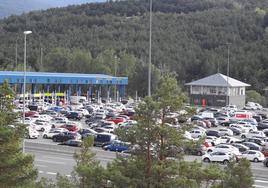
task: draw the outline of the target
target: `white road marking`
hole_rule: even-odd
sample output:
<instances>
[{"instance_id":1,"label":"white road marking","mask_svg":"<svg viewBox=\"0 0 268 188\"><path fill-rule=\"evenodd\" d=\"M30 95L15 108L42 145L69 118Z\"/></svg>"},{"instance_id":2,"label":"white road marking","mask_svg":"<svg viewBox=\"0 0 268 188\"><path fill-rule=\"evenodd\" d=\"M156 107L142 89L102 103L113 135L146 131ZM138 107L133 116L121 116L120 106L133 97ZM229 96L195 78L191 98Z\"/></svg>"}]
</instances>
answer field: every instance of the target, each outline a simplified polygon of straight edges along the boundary
<instances>
[{"instance_id":1,"label":"white road marking","mask_svg":"<svg viewBox=\"0 0 268 188\"><path fill-rule=\"evenodd\" d=\"M49 166L39 164L35 164L35 166L40 167L47 167Z\"/></svg>"},{"instance_id":2,"label":"white road marking","mask_svg":"<svg viewBox=\"0 0 268 188\"><path fill-rule=\"evenodd\" d=\"M57 162L49 160L36 159L35 161L40 162L42 162L54 164L65 164L67 163L61 162Z\"/></svg>"},{"instance_id":3,"label":"white road marking","mask_svg":"<svg viewBox=\"0 0 268 188\"><path fill-rule=\"evenodd\" d=\"M255 182L263 183L267 183L268 185L268 181L260 180L255 180Z\"/></svg>"},{"instance_id":4,"label":"white road marking","mask_svg":"<svg viewBox=\"0 0 268 188\"><path fill-rule=\"evenodd\" d=\"M39 171L40 174L45 173L43 171Z\"/></svg>"},{"instance_id":5,"label":"white road marking","mask_svg":"<svg viewBox=\"0 0 268 188\"><path fill-rule=\"evenodd\" d=\"M46 172L46 174L51 175L57 175L57 173L53 172Z\"/></svg>"},{"instance_id":6,"label":"white road marking","mask_svg":"<svg viewBox=\"0 0 268 188\"><path fill-rule=\"evenodd\" d=\"M70 161L74 161L74 160L72 157L71 159L58 157L44 156L43 155L44 158L55 159L63 160Z\"/></svg>"},{"instance_id":7,"label":"white road marking","mask_svg":"<svg viewBox=\"0 0 268 188\"><path fill-rule=\"evenodd\" d=\"M257 185L254 184L254 186L253 184L254 188L267 188L267 186Z\"/></svg>"},{"instance_id":8,"label":"white road marking","mask_svg":"<svg viewBox=\"0 0 268 188\"><path fill-rule=\"evenodd\" d=\"M71 177L71 175L66 175L66 177Z\"/></svg>"}]
</instances>

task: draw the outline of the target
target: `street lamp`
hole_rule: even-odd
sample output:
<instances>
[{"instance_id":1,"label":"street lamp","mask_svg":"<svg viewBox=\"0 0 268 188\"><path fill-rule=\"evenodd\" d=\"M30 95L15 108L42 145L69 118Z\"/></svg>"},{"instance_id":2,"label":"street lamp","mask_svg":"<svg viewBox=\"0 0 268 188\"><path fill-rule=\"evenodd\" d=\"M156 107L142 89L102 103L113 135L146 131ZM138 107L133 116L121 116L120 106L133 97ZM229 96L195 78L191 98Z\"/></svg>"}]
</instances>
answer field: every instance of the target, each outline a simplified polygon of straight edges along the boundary
<instances>
[{"instance_id":1,"label":"street lamp","mask_svg":"<svg viewBox=\"0 0 268 188\"><path fill-rule=\"evenodd\" d=\"M228 54L227 63L227 81L226 79L227 83L227 90L226 101L226 105L229 105L229 76L230 62L230 43L225 44L227 45L227 54L228 52L227 56Z\"/></svg>"},{"instance_id":2,"label":"street lamp","mask_svg":"<svg viewBox=\"0 0 268 188\"><path fill-rule=\"evenodd\" d=\"M23 87L23 124L25 124L25 100L26 84L26 37L27 35L32 33L32 31L24 31L24 72ZM24 138L23 140L23 154L24 152Z\"/></svg>"},{"instance_id":3,"label":"street lamp","mask_svg":"<svg viewBox=\"0 0 268 188\"><path fill-rule=\"evenodd\" d=\"M150 0L150 13L149 28L150 26L149 35L149 57L148 72L148 95L150 98L151 94L151 56L152 40L152 0Z\"/></svg>"}]
</instances>

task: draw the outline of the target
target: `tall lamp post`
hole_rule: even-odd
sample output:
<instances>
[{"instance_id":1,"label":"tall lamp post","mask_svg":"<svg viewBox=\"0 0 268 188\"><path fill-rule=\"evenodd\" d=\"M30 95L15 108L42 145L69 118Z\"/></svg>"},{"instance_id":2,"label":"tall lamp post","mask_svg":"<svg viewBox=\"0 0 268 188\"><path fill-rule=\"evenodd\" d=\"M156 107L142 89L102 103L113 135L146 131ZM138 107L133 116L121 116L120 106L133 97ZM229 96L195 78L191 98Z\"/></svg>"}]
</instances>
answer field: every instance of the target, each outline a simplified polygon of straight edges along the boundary
<instances>
[{"instance_id":1,"label":"tall lamp post","mask_svg":"<svg viewBox=\"0 0 268 188\"><path fill-rule=\"evenodd\" d=\"M148 72L148 95L150 98L151 94L151 56L152 40L152 0L150 0L150 13L149 28L150 26L149 33L149 57Z\"/></svg>"},{"instance_id":2,"label":"tall lamp post","mask_svg":"<svg viewBox=\"0 0 268 188\"><path fill-rule=\"evenodd\" d=\"M225 44L227 45L227 51L228 55L227 53L228 56L227 61L227 90L226 101L226 105L229 105L229 73L230 65L229 67L230 63L230 43Z\"/></svg>"},{"instance_id":3,"label":"tall lamp post","mask_svg":"<svg viewBox=\"0 0 268 188\"><path fill-rule=\"evenodd\" d=\"M27 35L32 33L32 31L24 31L24 72L23 87L23 124L25 124L25 100L26 84L26 37ZM24 152L24 139L23 141L23 154Z\"/></svg>"}]
</instances>

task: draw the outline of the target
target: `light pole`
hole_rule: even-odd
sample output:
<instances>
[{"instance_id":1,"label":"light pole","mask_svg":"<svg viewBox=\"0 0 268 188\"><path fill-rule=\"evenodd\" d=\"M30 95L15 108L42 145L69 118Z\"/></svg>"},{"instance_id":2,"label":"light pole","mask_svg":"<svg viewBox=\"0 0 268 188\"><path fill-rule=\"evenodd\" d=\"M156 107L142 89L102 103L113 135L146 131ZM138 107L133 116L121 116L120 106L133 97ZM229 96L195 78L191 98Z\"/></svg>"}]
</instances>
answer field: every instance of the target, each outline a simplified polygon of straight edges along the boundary
<instances>
[{"instance_id":1,"label":"light pole","mask_svg":"<svg viewBox=\"0 0 268 188\"><path fill-rule=\"evenodd\" d=\"M230 43L225 44L227 45L227 57L228 55L227 62L227 90L226 101L226 105L229 105L229 71L230 57Z\"/></svg>"},{"instance_id":2,"label":"light pole","mask_svg":"<svg viewBox=\"0 0 268 188\"><path fill-rule=\"evenodd\" d=\"M150 0L150 18L149 23L150 21L149 25L150 29L149 30L149 57L148 72L148 96L151 96L151 56L152 40L152 0Z\"/></svg>"},{"instance_id":3,"label":"light pole","mask_svg":"<svg viewBox=\"0 0 268 188\"><path fill-rule=\"evenodd\" d=\"M23 87L23 124L25 124L25 100L26 84L26 37L27 35L32 33L32 31L24 31L24 72ZM24 152L24 138L23 140L23 154Z\"/></svg>"},{"instance_id":4,"label":"light pole","mask_svg":"<svg viewBox=\"0 0 268 188\"><path fill-rule=\"evenodd\" d=\"M118 62L118 58L115 54L114 59L115 57L114 62L114 75L116 78L117 74L117 62L118 64L117 60ZM117 85L115 85L114 92L115 101L118 102L117 99Z\"/></svg>"}]
</instances>

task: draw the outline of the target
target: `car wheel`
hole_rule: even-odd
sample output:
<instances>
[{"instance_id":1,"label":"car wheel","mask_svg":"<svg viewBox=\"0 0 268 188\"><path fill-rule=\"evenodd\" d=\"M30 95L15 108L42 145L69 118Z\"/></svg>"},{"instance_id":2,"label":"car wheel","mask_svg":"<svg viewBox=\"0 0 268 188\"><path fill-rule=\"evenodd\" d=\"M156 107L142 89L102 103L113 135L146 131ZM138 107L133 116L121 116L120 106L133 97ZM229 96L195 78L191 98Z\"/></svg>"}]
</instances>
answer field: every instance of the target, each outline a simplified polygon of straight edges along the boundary
<instances>
[{"instance_id":1,"label":"car wheel","mask_svg":"<svg viewBox=\"0 0 268 188\"><path fill-rule=\"evenodd\" d=\"M268 162L266 162L265 166L268 167Z\"/></svg>"},{"instance_id":2,"label":"car wheel","mask_svg":"<svg viewBox=\"0 0 268 188\"><path fill-rule=\"evenodd\" d=\"M42 127L41 130L43 132L46 130Z\"/></svg>"},{"instance_id":3,"label":"car wheel","mask_svg":"<svg viewBox=\"0 0 268 188\"><path fill-rule=\"evenodd\" d=\"M212 150L210 149L206 152L212 152Z\"/></svg>"},{"instance_id":4,"label":"car wheel","mask_svg":"<svg viewBox=\"0 0 268 188\"><path fill-rule=\"evenodd\" d=\"M28 135L27 138L30 139L31 139L30 135Z\"/></svg>"},{"instance_id":5,"label":"car wheel","mask_svg":"<svg viewBox=\"0 0 268 188\"><path fill-rule=\"evenodd\" d=\"M51 128L55 128L55 125L52 125Z\"/></svg>"},{"instance_id":6,"label":"car wheel","mask_svg":"<svg viewBox=\"0 0 268 188\"><path fill-rule=\"evenodd\" d=\"M200 151L198 151L197 154L198 156L202 156L202 152Z\"/></svg>"},{"instance_id":7,"label":"car wheel","mask_svg":"<svg viewBox=\"0 0 268 188\"><path fill-rule=\"evenodd\" d=\"M255 162L259 162L258 158L254 158L253 161Z\"/></svg>"},{"instance_id":8,"label":"car wheel","mask_svg":"<svg viewBox=\"0 0 268 188\"><path fill-rule=\"evenodd\" d=\"M53 139L53 142L57 142L57 138L55 136Z\"/></svg>"},{"instance_id":9,"label":"car wheel","mask_svg":"<svg viewBox=\"0 0 268 188\"><path fill-rule=\"evenodd\" d=\"M242 135L241 138L243 138L243 139L247 137L244 135Z\"/></svg>"},{"instance_id":10,"label":"car wheel","mask_svg":"<svg viewBox=\"0 0 268 188\"><path fill-rule=\"evenodd\" d=\"M210 159L208 158L204 158L203 161L209 163L210 161Z\"/></svg>"},{"instance_id":11,"label":"car wheel","mask_svg":"<svg viewBox=\"0 0 268 188\"><path fill-rule=\"evenodd\" d=\"M43 138L45 138L46 140L47 136L46 133L45 135L44 133Z\"/></svg>"},{"instance_id":12,"label":"car wheel","mask_svg":"<svg viewBox=\"0 0 268 188\"><path fill-rule=\"evenodd\" d=\"M225 165L226 165L230 162L228 160L224 160L223 163Z\"/></svg>"}]
</instances>

